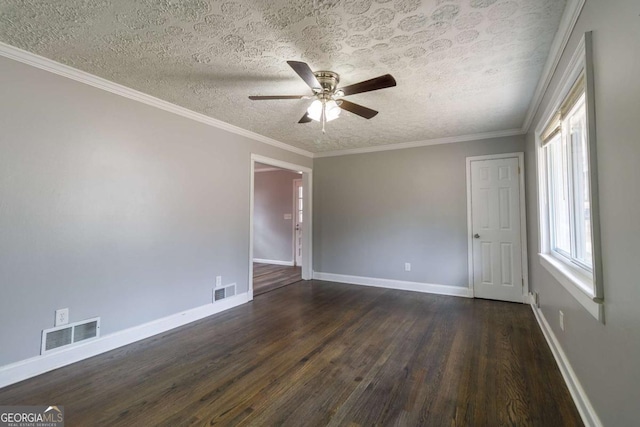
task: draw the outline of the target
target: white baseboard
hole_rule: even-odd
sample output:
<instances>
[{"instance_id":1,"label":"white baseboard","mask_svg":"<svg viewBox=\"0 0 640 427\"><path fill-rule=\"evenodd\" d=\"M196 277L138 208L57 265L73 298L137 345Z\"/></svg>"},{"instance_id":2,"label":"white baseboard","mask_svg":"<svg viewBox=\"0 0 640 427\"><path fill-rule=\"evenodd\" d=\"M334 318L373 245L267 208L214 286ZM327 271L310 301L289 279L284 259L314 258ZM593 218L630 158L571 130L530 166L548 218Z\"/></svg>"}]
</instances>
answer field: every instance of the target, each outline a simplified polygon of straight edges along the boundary
<instances>
[{"instance_id":1,"label":"white baseboard","mask_svg":"<svg viewBox=\"0 0 640 427\"><path fill-rule=\"evenodd\" d=\"M294 261L289 261L275 260L263 259L255 258L254 257L253 262L258 263L271 264L275 265L290 266L294 266Z\"/></svg>"},{"instance_id":2,"label":"white baseboard","mask_svg":"<svg viewBox=\"0 0 640 427\"><path fill-rule=\"evenodd\" d=\"M44 373L100 354L167 331L249 302L251 298L247 292L214 303L198 307L104 336L86 343L38 356L0 367L0 388L13 384Z\"/></svg>"},{"instance_id":3,"label":"white baseboard","mask_svg":"<svg viewBox=\"0 0 640 427\"><path fill-rule=\"evenodd\" d=\"M589 399L571 366L568 359L546 319L542 311L533 304L531 304L532 309L560 370L562 375L584 423L586 427L602 427L602 424Z\"/></svg>"},{"instance_id":4,"label":"white baseboard","mask_svg":"<svg viewBox=\"0 0 640 427\"><path fill-rule=\"evenodd\" d=\"M394 289L436 294L465 297L471 298L473 296L470 288L425 283L375 278L337 274L318 272L313 272L313 279L342 283Z\"/></svg>"}]
</instances>

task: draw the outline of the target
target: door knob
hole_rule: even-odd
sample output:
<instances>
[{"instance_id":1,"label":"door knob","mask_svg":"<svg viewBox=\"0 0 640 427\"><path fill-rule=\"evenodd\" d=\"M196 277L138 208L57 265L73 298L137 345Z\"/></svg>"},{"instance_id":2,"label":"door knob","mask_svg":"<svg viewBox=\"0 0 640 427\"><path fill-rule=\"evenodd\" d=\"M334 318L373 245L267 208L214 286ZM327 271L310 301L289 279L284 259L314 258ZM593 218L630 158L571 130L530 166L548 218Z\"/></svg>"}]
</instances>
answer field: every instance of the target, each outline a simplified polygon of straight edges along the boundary
<instances>
[{"instance_id":1,"label":"door knob","mask_svg":"<svg viewBox=\"0 0 640 427\"><path fill-rule=\"evenodd\" d=\"M473 237L477 239L480 238L480 235L476 233Z\"/></svg>"}]
</instances>

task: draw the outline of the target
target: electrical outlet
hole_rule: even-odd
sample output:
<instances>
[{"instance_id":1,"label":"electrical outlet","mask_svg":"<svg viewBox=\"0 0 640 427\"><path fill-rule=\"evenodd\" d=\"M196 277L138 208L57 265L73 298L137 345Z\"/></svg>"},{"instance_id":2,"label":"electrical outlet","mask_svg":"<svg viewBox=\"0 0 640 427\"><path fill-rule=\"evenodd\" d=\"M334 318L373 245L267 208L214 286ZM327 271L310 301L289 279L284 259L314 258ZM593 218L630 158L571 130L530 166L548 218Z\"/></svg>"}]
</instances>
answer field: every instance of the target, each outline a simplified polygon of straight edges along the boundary
<instances>
[{"instance_id":1,"label":"electrical outlet","mask_svg":"<svg viewBox=\"0 0 640 427\"><path fill-rule=\"evenodd\" d=\"M63 308L65 309L60 309L55 311L55 318L54 327L60 326L69 323L69 309L67 308Z\"/></svg>"},{"instance_id":2,"label":"electrical outlet","mask_svg":"<svg viewBox=\"0 0 640 427\"><path fill-rule=\"evenodd\" d=\"M218 287L222 286L222 276L216 276L216 287Z\"/></svg>"},{"instance_id":3,"label":"electrical outlet","mask_svg":"<svg viewBox=\"0 0 640 427\"><path fill-rule=\"evenodd\" d=\"M406 272L411 271L411 264L409 263L405 263L405 264L404 268Z\"/></svg>"},{"instance_id":4,"label":"electrical outlet","mask_svg":"<svg viewBox=\"0 0 640 427\"><path fill-rule=\"evenodd\" d=\"M564 331L565 329L564 319L564 315L563 311L560 310L559 313L559 322L561 330Z\"/></svg>"}]
</instances>

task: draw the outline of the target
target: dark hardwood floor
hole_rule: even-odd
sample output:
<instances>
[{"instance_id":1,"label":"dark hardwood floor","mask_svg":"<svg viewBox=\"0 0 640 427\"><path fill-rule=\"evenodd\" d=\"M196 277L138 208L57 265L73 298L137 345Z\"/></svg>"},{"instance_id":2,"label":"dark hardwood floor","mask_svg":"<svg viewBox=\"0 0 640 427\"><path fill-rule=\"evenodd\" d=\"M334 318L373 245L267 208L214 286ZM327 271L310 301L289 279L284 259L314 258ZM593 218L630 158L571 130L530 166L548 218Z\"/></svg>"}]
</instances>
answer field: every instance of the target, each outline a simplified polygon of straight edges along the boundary
<instances>
[{"instance_id":1,"label":"dark hardwood floor","mask_svg":"<svg viewBox=\"0 0 640 427\"><path fill-rule=\"evenodd\" d=\"M254 292L254 297L261 294L301 281L301 268L299 267L283 266L260 263L253 263L253 270L254 282L253 281Z\"/></svg>"},{"instance_id":2,"label":"dark hardwood floor","mask_svg":"<svg viewBox=\"0 0 640 427\"><path fill-rule=\"evenodd\" d=\"M252 302L186 326L43 375L0 390L0 405L28 404L65 405L66 426L234 425L349 426L389 425L400 426L574 426L583 424L529 306L524 305L312 281L284 287L257 297Z\"/></svg>"}]
</instances>

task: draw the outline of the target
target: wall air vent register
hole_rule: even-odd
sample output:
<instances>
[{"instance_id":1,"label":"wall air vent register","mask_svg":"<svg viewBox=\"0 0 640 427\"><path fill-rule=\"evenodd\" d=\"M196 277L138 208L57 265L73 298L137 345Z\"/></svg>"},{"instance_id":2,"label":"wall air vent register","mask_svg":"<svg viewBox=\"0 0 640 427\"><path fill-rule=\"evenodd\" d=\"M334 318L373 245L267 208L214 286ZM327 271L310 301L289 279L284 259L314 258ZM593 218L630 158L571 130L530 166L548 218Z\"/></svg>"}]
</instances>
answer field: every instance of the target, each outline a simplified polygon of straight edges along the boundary
<instances>
[{"instance_id":1,"label":"wall air vent register","mask_svg":"<svg viewBox=\"0 0 640 427\"><path fill-rule=\"evenodd\" d=\"M68 324L48 329L42 331L41 355L51 351L74 344L85 341L98 338L100 335L100 318L96 317L78 322Z\"/></svg>"},{"instance_id":2,"label":"wall air vent register","mask_svg":"<svg viewBox=\"0 0 640 427\"><path fill-rule=\"evenodd\" d=\"M232 284L222 288L218 288L214 289L214 302L227 298L236 294L236 284Z\"/></svg>"}]
</instances>

